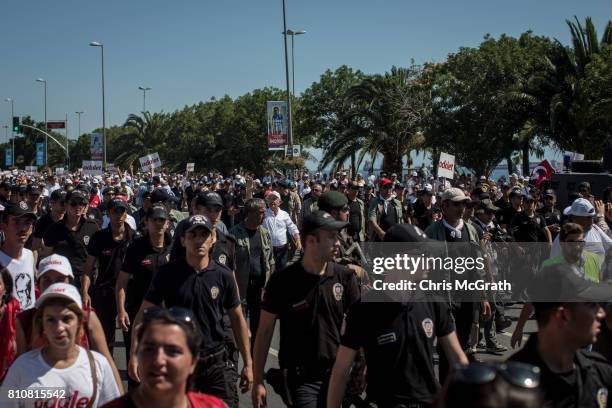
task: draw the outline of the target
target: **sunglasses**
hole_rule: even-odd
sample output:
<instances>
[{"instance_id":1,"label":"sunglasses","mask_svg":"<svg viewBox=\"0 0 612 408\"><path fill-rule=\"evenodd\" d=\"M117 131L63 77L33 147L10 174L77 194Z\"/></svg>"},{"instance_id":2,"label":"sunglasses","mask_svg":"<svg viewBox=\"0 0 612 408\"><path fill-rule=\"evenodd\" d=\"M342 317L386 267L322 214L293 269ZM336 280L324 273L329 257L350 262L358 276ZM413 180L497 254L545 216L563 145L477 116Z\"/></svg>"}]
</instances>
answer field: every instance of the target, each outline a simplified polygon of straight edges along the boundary
<instances>
[{"instance_id":1,"label":"sunglasses","mask_svg":"<svg viewBox=\"0 0 612 408\"><path fill-rule=\"evenodd\" d=\"M185 324L193 330L196 330L195 319L192 311L188 309L180 307L173 307L166 309L158 306L154 306L144 310L143 317L143 322L147 323L158 318L165 318L172 321Z\"/></svg>"},{"instance_id":2,"label":"sunglasses","mask_svg":"<svg viewBox=\"0 0 612 408\"><path fill-rule=\"evenodd\" d=\"M480 385L489 383L493 381L500 375L511 384L518 387L529 389L537 388L540 384L540 368L528 364L513 362L498 364L474 363L467 366L455 365L454 381L463 383Z\"/></svg>"},{"instance_id":3,"label":"sunglasses","mask_svg":"<svg viewBox=\"0 0 612 408\"><path fill-rule=\"evenodd\" d=\"M451 201L451 204L456 207L465 206L467 207L468 203L465 201L458 201L460 202Z\"/></svg>"},{"instance_id":4,"label":"sunglasses","mask_svg":"<svg viewBox=\"0 0 612 408\"><path fill-rule=\"evenodd\" d=\"M71 207L84 206L82 207L86 206L86 203L82 201L70 201L69 204Z\"/></svg>"}]
</instances>

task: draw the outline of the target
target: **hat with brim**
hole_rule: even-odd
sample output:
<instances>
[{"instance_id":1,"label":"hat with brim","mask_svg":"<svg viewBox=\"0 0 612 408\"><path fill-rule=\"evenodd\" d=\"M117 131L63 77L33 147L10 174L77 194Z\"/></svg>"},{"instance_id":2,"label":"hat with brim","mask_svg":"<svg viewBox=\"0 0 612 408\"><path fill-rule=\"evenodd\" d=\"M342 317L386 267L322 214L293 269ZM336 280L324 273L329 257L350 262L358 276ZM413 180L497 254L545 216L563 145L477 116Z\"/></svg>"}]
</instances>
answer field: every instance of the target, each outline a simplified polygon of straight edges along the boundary
<instances>
[{"instance_id":1,"label":"hat with brim","mask_svg":"<svg viewBox=\"0 0 612 408\"><path fill-rule=\"evenodd\" d=\"M166 208L162 206L158 205L156 205L151 208L148 213L147 218L152 219L162 219L166 220L169 218L168 215Z\"/></svg>"},{"instance_id":2,"label":"hat with brim","mask_svg":"<svg viewBox=\"0 0 612 408\"><path fill-rule=\"evenodd\" d=\"M4 204L4 211L5 215L10 215L14 217L29 217L35 220L38 219L36 215L25 201L21 201L21 202L13 204Z\"/></svg>"},{"instance_id":3,"label":"hat with brim","mask_svg":"<svg viewBox=\"0 0 612 408\"><path fill-rule=\"evenodd\" d=\"M579 198L574 200L572 204L563 211L564 215L569 216L567 215L582 217L595 217L596 213L595 209L589 200L583 198Z\"/></svg>"},{"instance_id":4,"label":"hat with brim","mask_svg":"<svg viewBox=\"0 0 612 408\"><path fill-rule=\"evenodd\" d=\"M469 197L467 197L463 191L461 189L453 187L448 189L443 192L442 197L442 201L463 202L467 202L471 201Z\"/></svg>"},{"instance_id":5,"label":"hat with brim","mask_svg":"<svg viewBox=\"0 0 612 408\"><path fill-rule=\"evenodd\" d=\"M78 291L74 285L66 283L54 283L46 289L36 301L36 307L39 308L48 300L54 298L60 298L69 300L75 303L82 309L82 299Z\"/></svg>"},{"instance_id":6,"label":"hat with brim","mask_svg":"<svg viewBox=\"0 0 612 408\"><path fill-rule=\"evenodd\" d=\"M500 208L494 205L490 199L483 199L476 208L475 210L477 213L482 212L489 212L494 213L499 212Z\"/></svg>"},{"instance_id":7,"label":"hat with brim","mask_svg":"<svg viewBox=\"0 0 612 408\"><path fill-rule=\"evenodd\" d=\"M302 234L306 234L311 233L316 230L334 231L338 231L347 226L348 222L338 221L328 213L324 211L317 210L311 213L311 214L304 218L302 225Z\"/></svg>"},{"instance_id":8,"label":"hat with brim","mask_svg":"<svg viewBox=\"0 0 612 408\"><path fill-rule=\"evenodd\" d=\"M42 259L39 264L39 268L38 279L48 272L52 271L56 271L61 274L69 277L74 278L74 276L71 265L69 261L65 256L54 254L49 256Z\"/></svg>"},{"instance_id":9,"label":"hat with brim","mask_svg":"<svg viewBox=\"0 0 612 408\"><path fill-rule=\"evenodd\" d=\"M203 215L193 215L187 219L185 228L184 233L192 232L198 228L205 228L209 232L213 232L213 226L211 220L207 217Z\"/></svg>"}]
</instances>

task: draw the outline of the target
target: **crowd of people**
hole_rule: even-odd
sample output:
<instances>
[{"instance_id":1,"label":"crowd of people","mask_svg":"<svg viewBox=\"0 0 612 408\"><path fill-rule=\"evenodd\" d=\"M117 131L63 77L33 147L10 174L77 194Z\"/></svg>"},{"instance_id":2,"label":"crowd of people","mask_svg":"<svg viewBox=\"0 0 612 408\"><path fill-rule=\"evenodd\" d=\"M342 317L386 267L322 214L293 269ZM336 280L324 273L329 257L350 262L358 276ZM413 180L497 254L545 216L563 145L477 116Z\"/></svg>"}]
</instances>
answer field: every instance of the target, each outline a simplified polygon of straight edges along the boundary
<instances>
[{"instance_id":1,"label":"crowd of people","mask_svg":"<svg viewBox=\"0 0 612 408\"><path fill-rule=\"evenodd\" d=\"M559 208L554 188L514 174L498 180L461 175L452 180L434 177L425 165L406 174L305 173L286 175L269 170L264 174L155 174L49 175L5 174L0 185L0 406L157 407L238 407L240 394L249 393L253 406L263 407L272 389L288 407L376 406L381 407L532 407L549 406L604 407L612 384L612 319L604 313L612 297L612 235L612 186L598 193L585 181L569 196L567 208ZM516 290L467 301L461 299L371 302L367 260L361 247L366 243L424 243L438 241L471 245L486 256L489 276L512 276ZM476 352L504 353L509 350L495 337L513 323L503 310L510 296L524 305L510 344L521 346L525 324L534 312L538 331L505 363L487 364L476 362ZM117 328L123 333L128 377L123 379L113 358ZM265 370L277 320L280 324L279 366ZM538 290L544 290L548 301L541 303ZM528 249L536 242L539 253Z\"/></svg>"}]
</instances>

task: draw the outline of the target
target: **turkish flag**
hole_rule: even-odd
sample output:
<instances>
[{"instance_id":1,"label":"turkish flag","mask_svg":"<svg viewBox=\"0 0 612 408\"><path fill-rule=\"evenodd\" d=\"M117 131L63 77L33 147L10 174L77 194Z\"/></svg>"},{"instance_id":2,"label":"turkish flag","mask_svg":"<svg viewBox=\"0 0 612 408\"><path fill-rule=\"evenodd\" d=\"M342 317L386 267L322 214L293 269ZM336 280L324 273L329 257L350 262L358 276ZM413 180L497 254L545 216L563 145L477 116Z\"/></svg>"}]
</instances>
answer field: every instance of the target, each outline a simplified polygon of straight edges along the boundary
<instances>
[{"instance_id":1,"label":"turkish flag","mask_svg":"<svg viewBox=\"0 0 612 408\"><path fill-rule=\"evenodd\" d=\"M544 160L536 166L533 170L531 174L531 180L535 180L534 186L539 187L541 183L545 180L550 180L555 171L547 160Z\"/></svg>"}]
</instances>

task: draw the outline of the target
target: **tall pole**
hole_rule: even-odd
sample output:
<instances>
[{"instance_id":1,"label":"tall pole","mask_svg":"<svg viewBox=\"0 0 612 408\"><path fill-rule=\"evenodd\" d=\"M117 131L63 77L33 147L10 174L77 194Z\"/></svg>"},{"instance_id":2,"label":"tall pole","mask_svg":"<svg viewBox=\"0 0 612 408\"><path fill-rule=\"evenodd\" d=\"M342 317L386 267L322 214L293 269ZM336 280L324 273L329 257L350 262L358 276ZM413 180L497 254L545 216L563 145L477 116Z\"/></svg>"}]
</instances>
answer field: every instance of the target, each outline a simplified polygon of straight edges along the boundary
<instances>
[{"instance_id":1,"label":"tall pole","mask_svg":"<svg viewBox=\"0 0 612 408\"><path fill-rule=\"evenodd\" d=\"M65 123L66 143L66 163L69 169L70 160L69 162L69 148L68 129L68 115L66 112L65 119Z\"/></svg>"},{"instance_id":2,"label":"tall pole","mask_svg":"<svg viewBox=\"0 0 612 408\"><path fill-rule=\"evenodd\" d=\"M14 167L15 154L14 149L14 140L15 136L13 128L11 126L11 133L13 141L11 159L12 157L11 163L11 167ZM13 98L7 98L4 100L11 103L11 121L8 122L12 124L12 119L14 116L14 102ZM8 143L8 138L7 141Z\"/></svg>"},{"instance_id":3,"label":"tall pole","mask_svg":"<svg viewBox=\"0 0 612 408\"><path fill-rule=\"evenodd\" d=\"M146 89L143 89L143 114L146 110Z\"/></svg>"},{"instance_id":4,"label":"tall pole","mask_svg":"<svg viewBox=\"0 0 612 408\"><path fill-rule=\"evenodd\" d=\"M286 91L288 114L288 144L291 149L293 145L292 120L291 97L290 90L289 73L288 54L287 31L286 11L286 7L285 0L282 0L283 15L284 39L285 61L286 85Z\"/></svg>"},{"instance_id":5,"label":"tall pole","mask_svg":"<svg viewBox=\"0 0 612 408\"><path fill-rule=\"evenodd\" d=\"M102 102L103 124L103 143L104 141L103 165L106 169L107 159L107 142L106 138L105 119L105 95L104 72L104 48L102 43L101 45L102 67L101 69L102 73Z\"/></svg>"},{"instance_id":6,"label":"tall pole","mask_svg":"<svg viewBox=\"0 0 612 408\"><path fill-rule=\"evenodd\" d=\"M78 118L78 131L77 140L81 135L81 114L85 113L82 111L78 111L74 113L76 113Z\"/></svg>"},{"instance_id":7,"label":"tall pole","mask_svg":"<svg viewBox=\"0 0 612 408\"><path fill-rule=\"evenodd\" d=\"M291 48L292 68L291 67L292 74L292 93L295 97L295 70L294 51L294 46L295 32L291 37Z\"/></svg>"}]
</instances>

